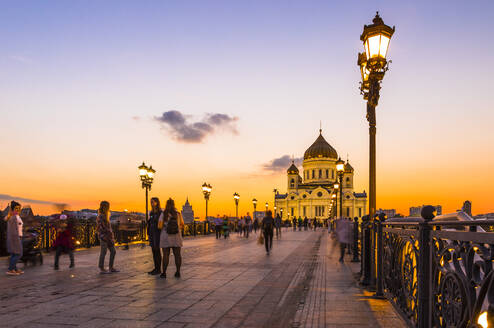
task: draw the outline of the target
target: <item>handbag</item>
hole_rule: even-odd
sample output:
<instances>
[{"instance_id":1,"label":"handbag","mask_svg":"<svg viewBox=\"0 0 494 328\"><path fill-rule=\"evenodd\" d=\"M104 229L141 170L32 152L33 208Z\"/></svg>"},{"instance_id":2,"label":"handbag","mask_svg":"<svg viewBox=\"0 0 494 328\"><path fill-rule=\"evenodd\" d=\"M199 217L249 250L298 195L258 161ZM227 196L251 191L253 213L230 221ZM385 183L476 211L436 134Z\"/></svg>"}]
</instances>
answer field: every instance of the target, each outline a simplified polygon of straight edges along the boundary
<instances>
[{"instance_id":1,"label":"handbag","mask_svg":"<svg viewBox=\"0 0 494 328\"><path fill-rule=\"evenodd\" d=\"M259 245L263 245L264 243L264 237L262 233L261 233L258 238L257 241L257 242Z\"/></svg>"}]
</instances>

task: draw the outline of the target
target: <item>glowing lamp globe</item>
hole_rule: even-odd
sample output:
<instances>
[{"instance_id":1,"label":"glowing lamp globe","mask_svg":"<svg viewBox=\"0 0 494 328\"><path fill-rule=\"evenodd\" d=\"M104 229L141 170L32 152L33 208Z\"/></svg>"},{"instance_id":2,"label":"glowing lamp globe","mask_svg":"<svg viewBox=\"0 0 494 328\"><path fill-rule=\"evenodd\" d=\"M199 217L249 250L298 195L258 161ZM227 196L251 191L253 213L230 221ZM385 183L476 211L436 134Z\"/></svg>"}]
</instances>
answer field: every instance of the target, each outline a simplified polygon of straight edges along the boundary
<instances>
[{"instance_id":1,"label":"glowing lamp globe","mask_svg":"<svg viewBox=\"0 0 494 328\"><path fill-rule=\"evenodd\" d=\"M390 40L395 30L395 27L391 28L390 26L385 25L382 19L377 11L375 18L373 20L373 24L369 25L364 25L364 29L362 34L360 38L363 42L366 56L366 58L372 62L385 62Z\"/></svg>"}]
</instances>

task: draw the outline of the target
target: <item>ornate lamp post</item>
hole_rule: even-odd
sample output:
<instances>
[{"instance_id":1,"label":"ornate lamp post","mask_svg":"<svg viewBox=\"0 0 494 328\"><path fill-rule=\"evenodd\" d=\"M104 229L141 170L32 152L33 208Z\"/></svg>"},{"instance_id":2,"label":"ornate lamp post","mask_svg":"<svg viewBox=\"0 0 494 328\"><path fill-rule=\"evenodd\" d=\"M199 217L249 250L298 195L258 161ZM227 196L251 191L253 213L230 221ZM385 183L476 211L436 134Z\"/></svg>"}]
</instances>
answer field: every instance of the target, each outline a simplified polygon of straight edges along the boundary
<instances>
[{"instance_id":1,"label":"ornate lamp post","mask_svg":"<svg viewBox=\"0 0 494 328\"><path fill-rule=\"evenodd\" d=\"M153 166L147 167L144 162L137 168L139 169L139 173L142 185L142 188L145 189L145 208L146 214L145 212L146 224L149 220L148 203L148 193L150 189L151 191L151 186L153 181L155 172L157 172L151 167Z\"/></svg>"},{"instance_id":2,"label":"ornate lamp post","mask_svg":"<svg viewBox=\"0 0 494 328\"><path fill-rule=\"evenodd\" d=\"M360 38L364 45L365 52L358 54L358 64L360 67L362 80L360 84L360 90L364 100L367 100L367 119L369 123L369 145L370 149L369 164L369 214L370 218L374 217L376 210L376 120L375 109L378 104L380 93L380 85L385 73L388 69L389 62L386 58L390 40L396 28L385 25L382 19L377 12L372 25L364 25L363 33Z\"/></svg>"},{"instance_id":3,"label":"ornate lamp post","mask_svg":"<svg viewBox=\"0 0 494 328\"><path fill-rule=\"evenodd\" d=\"M238 222L238 207L240 195L236 192L233 194L234 202L235 200L236 210L236 218Z\"/></svg>"},{"instance_id":4,"label":"ornate lamp post","mask_svg":"<svg viewBox=\"0 0 494 328\"><path fill-rule=\"evenodd\" d=\"M266 202L265 205L265 216L267 214L268 208L269 204L268 206L268 202Z\"/></svg>"},{"instance_id":5,"label":"ornate lamp post","mask_svg":"<svg viewBox=\"0 0 494 328\"><path fill-rule=\"evenodd\" d=\"M257 200L255 197L252 201L254 210L253 215L253 220L256 220L256 214Z\"/></svg>"},{"instance_id":6,"label":"ornate lamp post","mask_svg":"<svg viewBox=\"0 0 494 328\"><path fill-rule=\"evenodd\" d=\"M336 167L337 173L339 177L339 196L340 200L339 209L340 214L339 212L340 217L343 217L342 205L343 205L342 191L343 187L343 180L344 166L345 162L339 158L336 163Z\"/></svg>"},{"instance_id":7,"label":"ornate lamp post","mask_svg":"<svg viewBox=\"0 0 494 328\"><path fill-rule=\"evenodd\" d=\"M273 206L274 210L273 217L277 216L276 215L276 209L277 211L276 202L276 195L278 191L276 188L273 190L274 194L274 208Z\"/></svg>"},{"instance_id":8,"label":"ornate lamp post","mask_svg":"<svg viewBox=\"0 0 494 328\"><path fill-rule=\"evenodd\" d=\"M208 203L210 195L212 190L212 186L209 184L205 182L202 186L202 190L205 200L205 206L206 204L205 211L205 225L204 230L206 235L206 231L209 231L208 226L207 228L208 222Z\"/></svg>"},{"instance_id":9,"label":"ornate lamp post","mask_svg":"<svg viewBox=\"0 0 494 328\"><path fill-rule=\"evenodd\" d=\"M338 215L337 210L337 196L336 191L337 193L337 191L335 186L335 193L333 194L332 195L332 204L335 204L334 209L334 216L336 219Z\"/></svg>"}]
</instances>

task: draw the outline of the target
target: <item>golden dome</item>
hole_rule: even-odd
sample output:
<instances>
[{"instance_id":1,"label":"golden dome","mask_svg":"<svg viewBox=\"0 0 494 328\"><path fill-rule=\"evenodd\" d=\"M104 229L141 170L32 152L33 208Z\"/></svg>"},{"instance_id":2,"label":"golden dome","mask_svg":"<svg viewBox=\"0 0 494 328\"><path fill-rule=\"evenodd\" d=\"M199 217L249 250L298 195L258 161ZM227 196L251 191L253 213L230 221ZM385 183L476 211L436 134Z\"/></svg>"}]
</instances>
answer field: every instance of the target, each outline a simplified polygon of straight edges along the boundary
<instances>
[{"instance_id":1,"label":"golden dome","mask_svg":"<svg viewBox=\"0 0 494 328\"><path fill-rule=\"evenodd\" d=\"M336 150L326 141L322 135L322 131L320 129L320 134L313 144L305 151L304 156L304 160L311 159L324 158L339 159Z\"/></svg>"}]
</instances>

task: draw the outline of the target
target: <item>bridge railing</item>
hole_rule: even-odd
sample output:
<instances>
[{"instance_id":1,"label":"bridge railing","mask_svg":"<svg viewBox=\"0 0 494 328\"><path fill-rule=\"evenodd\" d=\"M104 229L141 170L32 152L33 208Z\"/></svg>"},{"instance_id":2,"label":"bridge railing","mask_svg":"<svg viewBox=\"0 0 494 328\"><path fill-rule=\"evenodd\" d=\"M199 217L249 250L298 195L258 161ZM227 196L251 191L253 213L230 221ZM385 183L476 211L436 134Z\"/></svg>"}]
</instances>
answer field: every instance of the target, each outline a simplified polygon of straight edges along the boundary
<instances>
[{"instance_id":1,"label":"bridge railing","mask_svg":"<svg viewBox=\"0 0 494 328\"><path fill-rule=\"evenodd\" d=\"M87 248L100 245L97 233L96 219L70 219L73 227L72 229L75 248ZM129 226L120 225L119 222L112 222L112 228L117 245L135 242L144 242L148 241L147 226L143 220L142 222ZM37 243L34 248L48 251L52 249L56 238L57 232L56 224L47 219L43 219L36 223L36 226L25 228L34 230L38 234ZM201 222L186 223L182 232L183 236L191 236L206 235L212 232L210 224ZM0 256L4 256L8 255L6 247L6 222L0 219Z\"/></svg>"},{"instance_id":2,"label":"bridge railing","mask_svg":"<svg viewBox=\"0 0 494 328\"><path fill-rule=\"evenodd\" d=\"M382 220L378 218L371 220L365 220L354 226L361 240L356 241L360 247L362 258L361 282L375 291L377 297L385 297L392 303L411 327L494 327L494 232L494 220L467 220L464 213L438 217L425 213L423 218L414 218Z\"/></svg>"}]
</instances>

